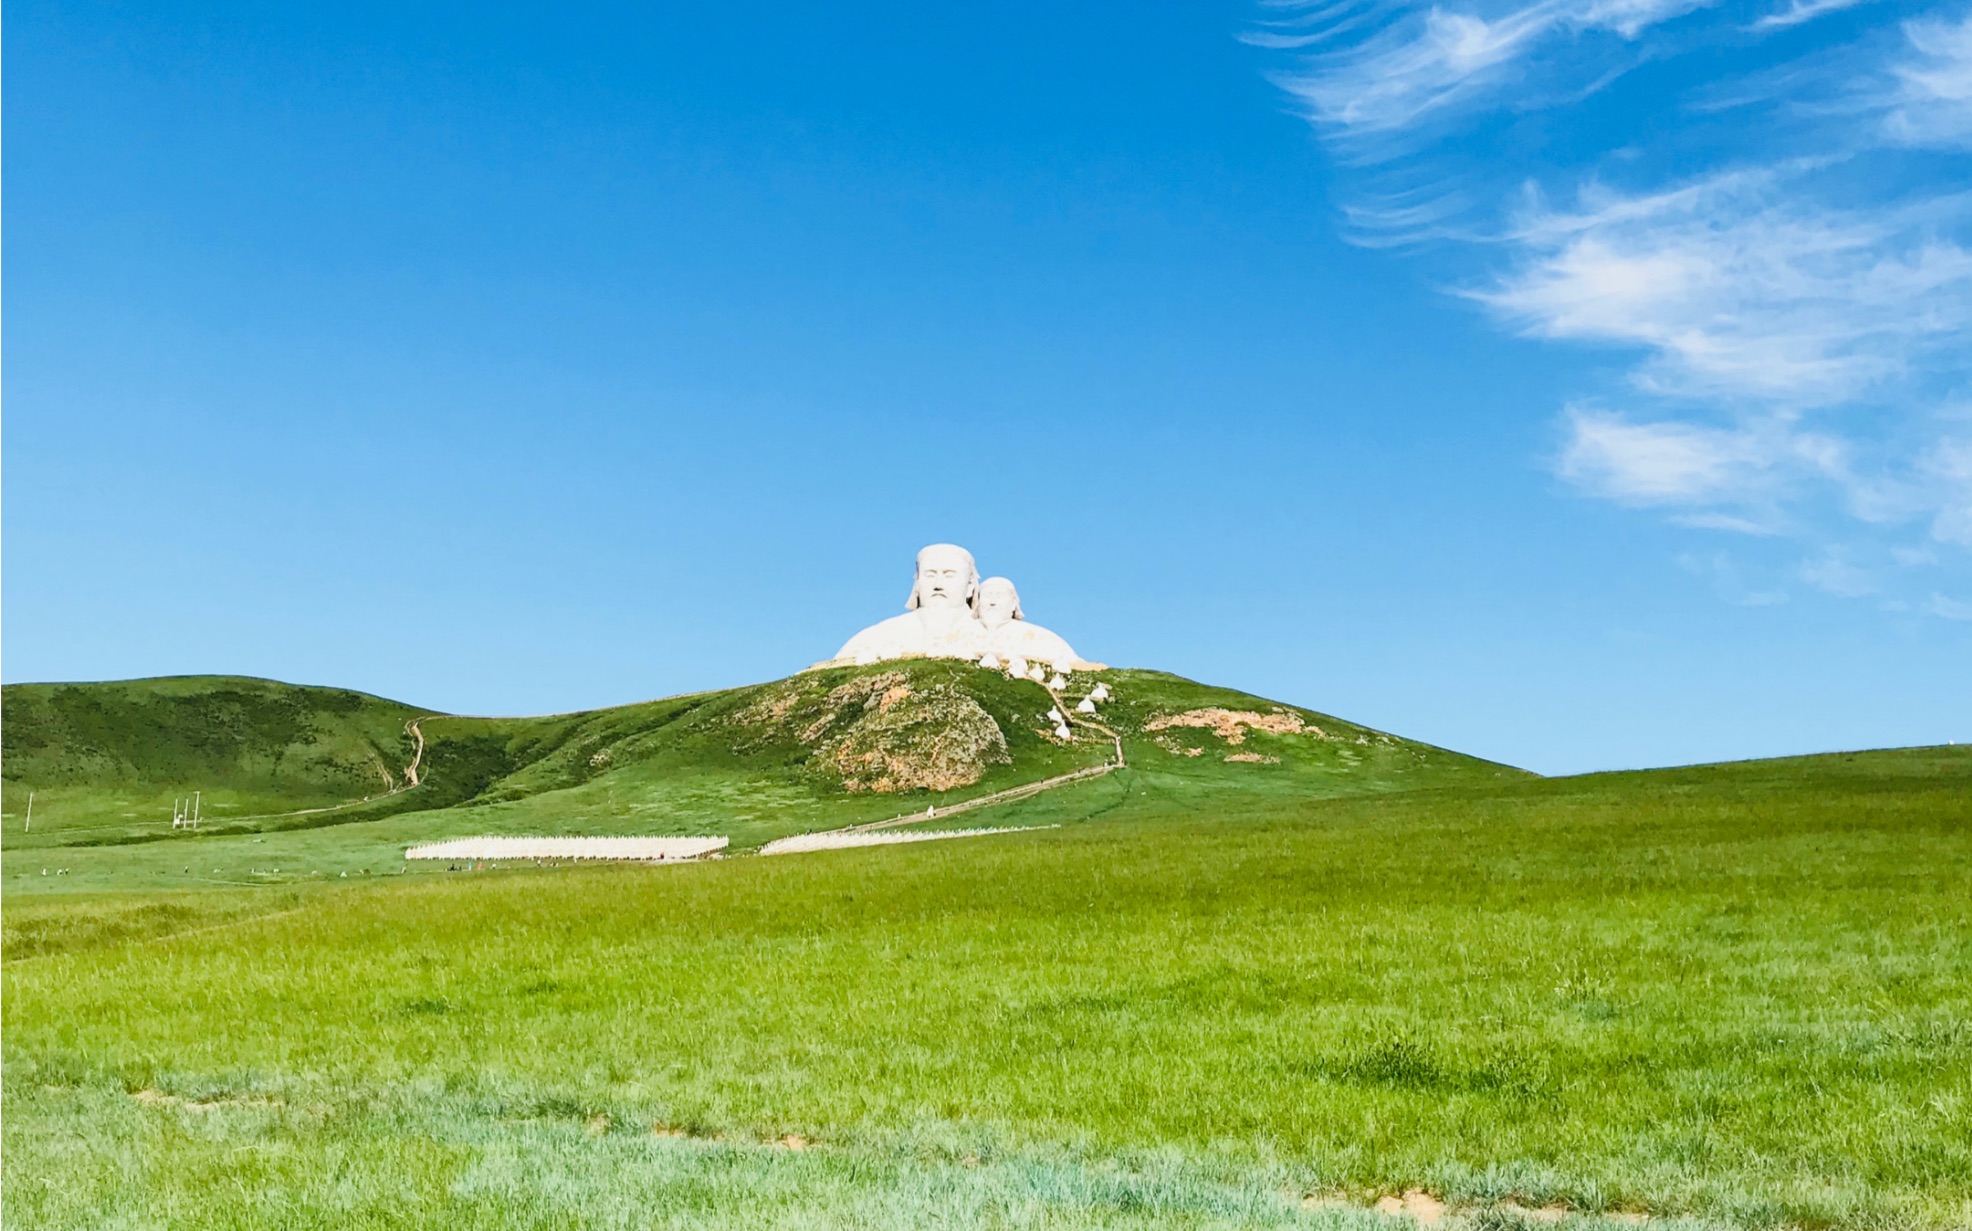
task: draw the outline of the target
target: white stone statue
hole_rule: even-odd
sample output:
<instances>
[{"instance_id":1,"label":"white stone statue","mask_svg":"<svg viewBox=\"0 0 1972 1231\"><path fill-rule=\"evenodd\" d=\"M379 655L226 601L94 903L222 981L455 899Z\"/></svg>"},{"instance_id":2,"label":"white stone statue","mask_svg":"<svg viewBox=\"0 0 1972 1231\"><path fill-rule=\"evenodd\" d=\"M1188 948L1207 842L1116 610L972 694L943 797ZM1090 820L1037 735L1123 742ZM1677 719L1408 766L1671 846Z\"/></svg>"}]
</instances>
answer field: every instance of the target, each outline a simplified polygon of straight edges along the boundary
<instances>
[{"instance_id":1,"label":"white stone statue","mask_svg":"<svg viewBox=\"0 0 1972 1231\"><path fill-rule=\"evenodd\" d=\"M1003 660L1015 659L1067 669L1086 666L1064 639L1047 629L1025 621L1016 586L1006 577L993 577L979 583L976 607L979 620L985 632L987 650Z\"/></svg>"},{"instance_id":2,"label":"white stone statue","mask_svg":"<svg viewBox=\"0 0 1972 1231\"><path fill-rule=\"evenodd\" d=\"M830 663L852 662L860 665L907 657L964 658L1039 680L1048 678L1042 664L1063 671L1099 667L1081 660L1061 637L1025 620L1014 584L1003 576L980 581L972 554L963 548L948 544L935 544L921 549L906 612L864 629L844 644Z\"/></svg>"},{"instance_id":3,"label":"white stone statue","mask_svg":"<svg viewBox=\"0 0 1972 1231\"><path fill-rule=\"evenodd\" d=\"M916 574L905 614L889 618L859 632L840 648L833 661L846 660L861 664L906 657L976 658L985 651L983 628L972 611L978 588L978 574L971 552L952 544L933 544L918 552Z\"/></svg>"},{"instance_id":4,"label":"white stone statue","mask_svg":"<svg viewBox=\"0 0 1972 1231\"><path fill-rule=\"evenodd\" d=\"M976 616L988 631L997 630L1011 621L1024 619L1017 590L1009 578L992 576L979 583L975 605Z\"/></svg>"}]
</instances>

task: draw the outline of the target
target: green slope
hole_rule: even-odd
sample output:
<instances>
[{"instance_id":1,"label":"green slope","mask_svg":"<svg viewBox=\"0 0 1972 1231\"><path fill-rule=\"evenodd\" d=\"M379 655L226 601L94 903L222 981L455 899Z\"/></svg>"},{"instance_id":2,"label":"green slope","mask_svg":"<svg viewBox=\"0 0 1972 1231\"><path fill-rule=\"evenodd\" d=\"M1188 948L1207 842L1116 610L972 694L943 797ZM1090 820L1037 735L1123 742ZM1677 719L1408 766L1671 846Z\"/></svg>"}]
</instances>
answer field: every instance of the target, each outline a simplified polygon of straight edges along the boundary
<instances>
[{"instance_id":1,"label":"green slope","mask_svg":"<svg viewBox=\"0 0 1972 1231\"><path fill-rule=\"evenodd\" d=\"M803 673L782 681L590 712L532 718L452 717L346 691L211 676L95 684L9 686L5 689L5 850L47 857L62 889L190 877L259 883L304 874L383 869L411 842L461 834L724 834L742 848L785 834L878 820L1112 762L1120 738L1132 775L1213 796L1317 798L1522 777L1522 772L1363 728L1333 717L1157 672L1117 670L1078 677L1061 697L1069 707L1099 681L1114 695L1065 742L1052 735L1054 699L1041 685L950 661L919 661ZM202 790L207 823L197 836L170 830L170 801ZM22 832L26 792L36 792L34 827ZM969 823L998 823L999 808L967 814ZM405 786L414 757L420 782Z\"/></svg>"},{"instance_id":2,"label":"green slope","mask_svg":"<svg viewBox=\"0 0 1972 1231\"><path fill-rule=\"evenodd\" d=\"M1008 818L1063 828L967 841L669 867L532 868L236 891L11 895L5 905L5 1224L41 1228L178 1224L220 1228L797 1228L1405 1228L1362 1211L1379 1197L1421 1187L1453 1205L1448 1231L1616 1231L1641 1214L1664 1231L1962 1231L1972 1215L1972 748L1918 749L1559 779L1473 774L1462 785L1322 798L1265 785L1312 781L1321 764L1221 762L1132 746L1138 767L1011 805ZM356 843L355 832L520 807L551 792L500 804L212 844ZM158 854L158 842L96 855Z\"/></svg>"},{"instance_id":3,"label":"green slope","mask_svg":"<svg viewBox=\"0 0 1972 1231\"><path fill-rule=\"evenodd\" d=\"M118 841L169 832L173 801L200 791L202 817L215 828L244 816L329 807L402 788L415 745L405 725L427 711L350 690L296 686L252 678L199 676L96 683L8 685L4 690L4 766L10 838L16 846ZM36 795L33 833L19 834L28 790Z\"/></svg>"}]
</instances>

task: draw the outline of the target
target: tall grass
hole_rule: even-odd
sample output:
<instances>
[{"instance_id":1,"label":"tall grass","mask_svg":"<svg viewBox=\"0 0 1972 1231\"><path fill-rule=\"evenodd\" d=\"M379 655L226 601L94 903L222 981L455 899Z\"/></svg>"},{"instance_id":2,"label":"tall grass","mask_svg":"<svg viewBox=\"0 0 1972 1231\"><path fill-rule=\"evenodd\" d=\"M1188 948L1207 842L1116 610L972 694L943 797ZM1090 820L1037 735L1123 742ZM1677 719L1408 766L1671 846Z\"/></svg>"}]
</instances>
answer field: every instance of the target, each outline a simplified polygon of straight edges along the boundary
<instances>
[{"instance_id":1,"label":"tall grass","mask_svg":"<svg viewBox=\"0 0 1972 1231\"><path fill-rule=\"evenodd\" d=\"M1635 1211L1735 1227L1962 1227L1972 1211L1972 757L1932 752L1490 786L1327 801L1218 793L1180 777L1132 771L1015 806L1008 815L1071 821L1062 830L674 868L465 873L285 892L255 919L232 896L180 935L103 926L156 894L6 906L4 1212L9 1226L1347 1226L1372 1195L1423 1186L1496 1227L1550 1202L1596 1216Z\"/></svg>"}]
</instances>

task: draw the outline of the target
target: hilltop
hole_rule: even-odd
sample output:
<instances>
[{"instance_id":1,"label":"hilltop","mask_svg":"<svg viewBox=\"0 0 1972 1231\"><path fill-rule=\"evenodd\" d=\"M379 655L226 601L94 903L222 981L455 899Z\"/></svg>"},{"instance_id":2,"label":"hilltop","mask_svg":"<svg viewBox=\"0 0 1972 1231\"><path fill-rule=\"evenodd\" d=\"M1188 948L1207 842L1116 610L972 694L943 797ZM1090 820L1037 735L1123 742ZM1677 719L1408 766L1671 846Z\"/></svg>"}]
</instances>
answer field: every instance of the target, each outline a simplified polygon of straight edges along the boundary
<instances>
[{"instance_id":1,"label":"hilltop","mask_svg":"<svg viewBox=\"0 0 1972 1231\"><path fill-rule=\"evenodd\" d=\"M231 802L215 802L215 809L260 808L277 811L329 805L398 789L412 754L406 724L428 711L350 690L299 686L248 677L186 676L96 683L7 685L4 689L4 751L6 780L44 791L62 788L181 788L186 795L199 788Z\"/></svg>"},{"instance_id":2,"label":"hilltop","mask_svg":"<svg viewBox=\"0 0 1972 1231\"><path fill-rule=\"evenodd\" d=\"M1134 779L1225 804L1240 796L1324 798L1523 777L1525 773L1304 709L1154 671L1114 670L1076 676L1062 692L951 660L915 660L805 672L783 680L594 711L530 718L454 716L357 692L232 677L180 677L95 684L22 684L4 688L5 850L39 852L71 870L62 887L182 878L263 881L271 868L381 871L411 842L461 834L718 834L744 848L779 836L893 817L1112 764L1120 751ZM197 835L171 830L172 802L200 792L203 822ZM1103 807L1117 784L1072 787L1075 806ZM1109 694L1092 716L1073 712L1098 682ZM1049 711L1069 711L1070 737L1059 737ZM22 833L27 792L35 792L34 827ZM204 873L184 872L195 848Z\"/></svg>"}]
</instances>

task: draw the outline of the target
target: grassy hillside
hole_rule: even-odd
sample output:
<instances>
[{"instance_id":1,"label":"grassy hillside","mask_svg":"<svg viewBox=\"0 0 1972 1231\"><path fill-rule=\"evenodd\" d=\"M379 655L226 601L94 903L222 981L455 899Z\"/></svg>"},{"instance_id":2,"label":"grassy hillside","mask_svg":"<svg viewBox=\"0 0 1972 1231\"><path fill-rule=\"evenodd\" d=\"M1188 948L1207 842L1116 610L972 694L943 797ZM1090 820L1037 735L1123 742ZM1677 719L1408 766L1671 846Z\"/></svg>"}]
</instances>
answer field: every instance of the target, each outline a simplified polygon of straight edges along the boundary
<instances>
[{"instance_id":1,"label":"grassy hillside","mask_svg":"<svg viewBox=\"0 0 1972 1231\"><path fill-rule=\"evenodd\" d=\"M169 831L173 800L201 791L201 812L218 829L244 816L328 807L403 788L415 747L405 725L427 711L349 690L303 687L241 677L175 677L101 683L7 685L0 731L11 839L18 839L28 789L36 792L36 844L112 841Z\"/></svg>"},{"instance_id":2,"label":"grassy hillside","mask_svg":"<svg viewBox=\"0 0 1972 1231\"><path fill-rule=\"evenodd\" d=\"M1067 741L1055 739L1046 689L961 663L924 661L803 673L788 680L592 712L513 720L444 716L352 693L232 679L180 679L97 685L9 686L5 693L5 849L8 889L70 891L219 883L253 884L402 871L405 845L461 834L719 834L746 848L785 834L840 827L967 799L1113 760L1112 736L1084 725ZM1095 720L1121 739L1133 773L1160 789L1263 798L1323 797L1520 777L1522 772L1358 727L1339 719L1150 671L1111 671L1079 678L1061 700L1072 704L1100 680L1114 693ZM196 835L170 830L170 800L204 790L209 823ZM969 823L1005 823L1006 815L1053 816L1055 804L1036 800L1016 814L1001 808L966 815ZM22 832L26 791L36 791L34 827ZM419 785L406 787L412 757L419 756Z\"/></svg>"},{"instance_id":3,"label":"grassy hillside","mask_svg":"<svg viewBox=\"0 0 1972 1231\"><path fill-rule=\"evenodd\" d=\"M244 677L173 677L103 683L6 685L4 692L7 775L46 786L103 784L153 786L205 780L215 787L253 788L293 798L343 798L353 792L393 789L411 752L404 723L426 711L351 690L295 686Z\"/></svg>"},{"instance_id":4,"label":"grassy hillside","mask_svg":"<svg viewBox=\"0 0 1972 1231\"><path fill-rule=\"evenodd\" d=\"M1190 686L1140 676L1129 769L1010 806L1007 815L1063 828L951 842L673 867L493 871L255 889L6 896L4 1214L8 1226L591 1228L710 1227L1401 1227L1364 1211L1378 1198L1421 1189L1474 1231L1549 1225L1763 1228L1966 1228L1972 1216L1972 749L1925 749L1550 780L1477 774L1408 791L1319 796L1355 742L1202 745L1206 728L1152 726ZM547 791L478 808L491 815L557 794ZM1280 763L1217 760L1254 746ZM263 838L337 839L349 826Z\"/></svg>"}]
</instances>

